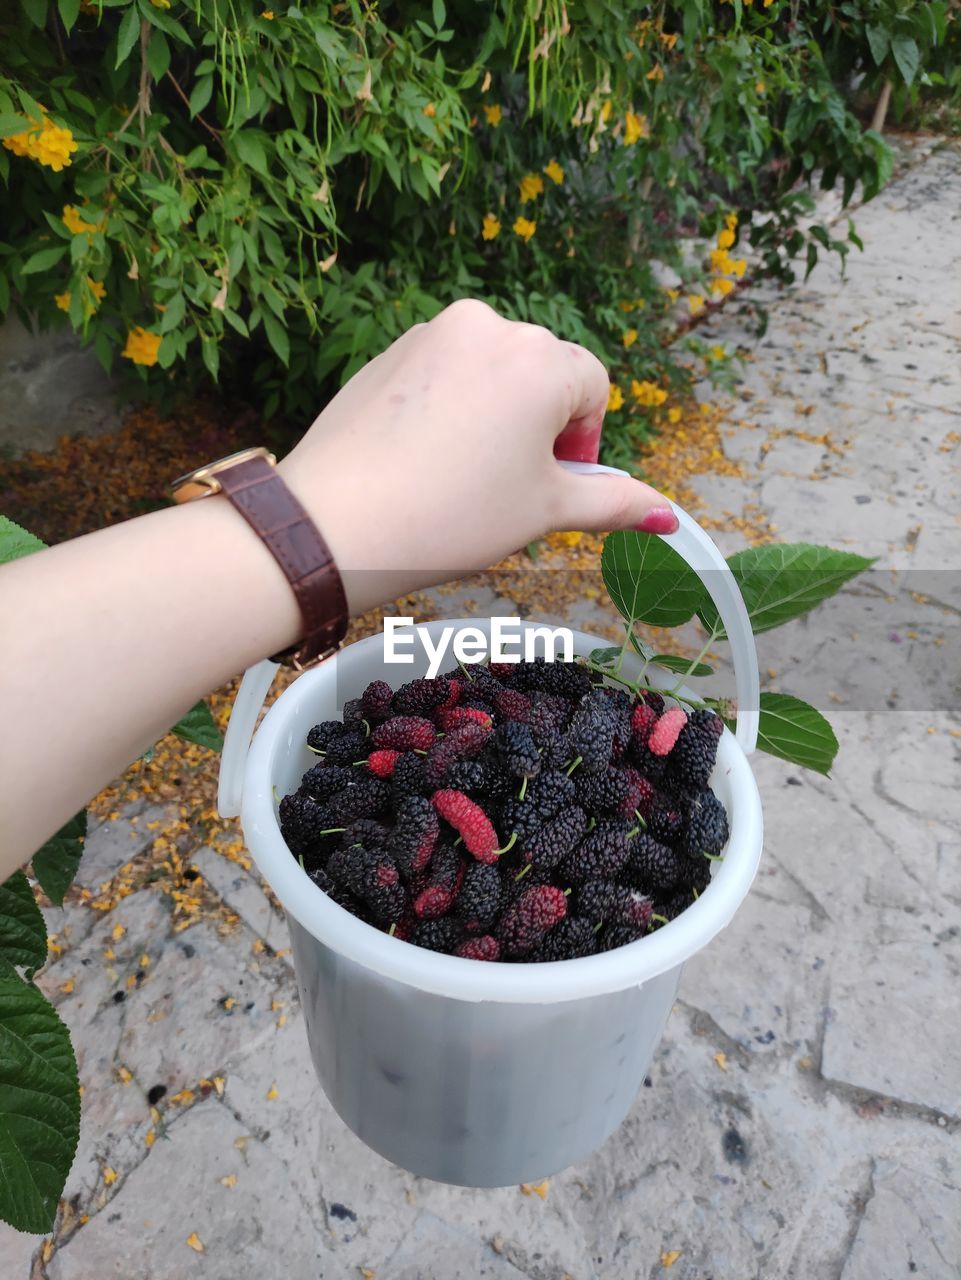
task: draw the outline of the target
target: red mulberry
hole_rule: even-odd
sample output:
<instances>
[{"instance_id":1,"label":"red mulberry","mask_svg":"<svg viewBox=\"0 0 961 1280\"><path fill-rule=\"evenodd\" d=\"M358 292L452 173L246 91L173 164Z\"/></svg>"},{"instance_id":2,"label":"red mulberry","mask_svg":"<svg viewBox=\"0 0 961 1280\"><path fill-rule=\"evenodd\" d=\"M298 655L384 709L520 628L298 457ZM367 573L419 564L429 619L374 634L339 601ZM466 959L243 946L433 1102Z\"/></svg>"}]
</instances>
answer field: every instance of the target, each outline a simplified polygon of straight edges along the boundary
<instances>
[{"instance_id":1,"label":"red mulberry","mask_svg":"<svg viewBox=\"0 0 961 1280\"><path fill-rule=\"evenodd\" d=\"M459 893L466 867L464 860L455 848L444 846L437 850L430 864L427 884L414 898L413 909L416 916L421 919L433 919L447 914Z\"/></svg>"},{"instance_id":2,"label":"red mulberry","mask_svg":"<svg viewBox=\"0 0 961 1280\"><path fill-rule=\"evenodd\" d=\"M523 891L516 901L505 912L495 932L502 945L505 955L512 956L524 955L539 943L547 932L565 916L567 911L567 898L562 890L550 885L536 884Z\"/></svg>"},{"instance_id":3,"label":"red mulberry","mask_svg":"<svg viewBox=\"0 0 961 1280\"><path fill-rule=\"evenodd\" d=\"M494 697L494 709L501 720L516 721L527 724L530 718L532 707L531 698L521 691L509 688L504 688Z\"/></svg>"},{"instance_id":4,"label":"red mulberry","mask_svg":"<svg viewBox=\"0 0 961 1280\"><path fill-rule=\"evenodd\" d=\"M425 751L430 749L436 738L436 729L430 720L416 716L397 716L379 725L373 731L373 745L377 748L385 748L403 751Z\"/></svg>"},{"instance_id":5,"label":"red mulberry","mask_svg":"<svg viewBox=\"0 0 961 1280\"><path fill-rule=\"evenodd\" d=\"M486 727L475 721L469 721L454 729L432 747L426 762L426 780L431 787L439 787L444 783L448 770L455 761L472 758L480 754L487 742L490 732L490 721Z\"/></svg>"},{"instance_id":6,"label":"red mulberry","mask_svg":"<svg viewBox=\"0 0 961 1280\"><path fill-rule=\"evenodd\" d=\"M384 779L392 777L397 761L401 755L401 751L390 749L380 749L371 752L367 762L370 770L377 778Z\"/></svg>"},{"instance_id":7,"label":"red mulberry","mask_svg":"<svg viewBox=\"0 0 961 1280\"><path fill-rule=\"evenodd\" d=\"M667 756L673 749L683 728L687 722L687 715L682 707L674 706L660 716L649 736L647 743L648 750L655 756Z\"/></svg>"},{"instance_id":8,"label":"red mulberry","mask_svg":"<svg viewBox=\"0 0 961 1280\"><path fill-rule=\"evenodd\" d=\"M389 718L392 712L392 705L394 693L390 685L382 680L375 680L366 687L360 701L364 718L373 726Z\"/></svg>"},{"instance_id":9,"label":"red mulberry","mask_svg":"<svg viewBox=\"0 0 961 1280\"><path fill-rule=\"evenodd\" d=\"M500 958L501 950L500 943L492 935L483 935L472 937L461 943L455 949L454 954L460 957L491 962L496 961Z\"/></svg>"},{"instance_id":10,"label":"red mulberry","mask_svg":"<svg viewBox=\"0 0 961 1280\"><path fill-rule=\"evenodd\" d=\"M480 806L462 792L451 790L437 790L432 797L432 802L440 817L456 829L463 840L466 849L481 862L494 863L498 855L498 837L489 817Z\"/></svg>"}]
</instances>

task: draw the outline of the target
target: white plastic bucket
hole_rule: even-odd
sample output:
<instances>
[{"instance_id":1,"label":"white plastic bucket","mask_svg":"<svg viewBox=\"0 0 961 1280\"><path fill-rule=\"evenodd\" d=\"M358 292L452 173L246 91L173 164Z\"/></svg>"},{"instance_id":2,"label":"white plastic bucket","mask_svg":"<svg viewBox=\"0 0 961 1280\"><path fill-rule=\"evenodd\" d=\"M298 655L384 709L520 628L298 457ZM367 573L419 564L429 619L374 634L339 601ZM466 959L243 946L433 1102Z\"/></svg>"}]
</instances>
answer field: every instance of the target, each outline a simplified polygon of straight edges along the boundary
<instances>
[{"instance_id":1,"label":"white plastic bucket","mask_svg":"<svg viewBox=\"0 0 961 1280\"><path fill-rule=\"evenodd\" d=\"M436 1180L479 1188L541 1179L587 1157L620 1125L638 1093L673 1003L684 962L728 924L754 881L762 846L761 802L747 757L756 741L758 705L756 652L743 601L719 551L690 517L676 507L683 528L669 542L698 570L715 600L734 649L739 702L737 736L724 730L711 785L728 812L731 839L707 889L680 917L632 945L573 961L524 965L481 962L430 952L382 933L341 909L310 880L281 838L275 798L295 790L315 759L306 747L307 732L318 721L338 717L345 699L359 695L370 681L382 678L395 687L426 673L427 656L411 665L385 664L382 635L354 643L292 683L268 711L248 751L250 733L276 667L265 662L247 672L228 729L221 774L221 813L241 816L246 843L257 865L286 910L311 1052L322 1087L341 1118L364 1142L397 1165ZM487 631L483 619L444 620L426 625L436 642L443 627L461 623ZM585 654L610 642L575 632L576 653Z\"/></svg>"}]
</instances>

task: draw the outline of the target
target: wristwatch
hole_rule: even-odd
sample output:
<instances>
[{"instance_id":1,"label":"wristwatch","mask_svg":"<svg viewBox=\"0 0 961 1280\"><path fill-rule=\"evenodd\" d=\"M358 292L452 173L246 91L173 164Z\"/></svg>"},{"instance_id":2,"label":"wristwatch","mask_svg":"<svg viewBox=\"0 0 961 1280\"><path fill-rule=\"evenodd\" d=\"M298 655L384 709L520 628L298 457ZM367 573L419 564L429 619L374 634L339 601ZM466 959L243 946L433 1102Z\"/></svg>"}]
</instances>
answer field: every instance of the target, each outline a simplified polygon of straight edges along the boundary
<instances>
[{"instance_id":1,"label":"wristwatch","mask_svg":"<svg viewBox=\"0 0 961 1280\"><path fill-rule=\"evenodd\" d=\"M348 609L342 580L327 543L310 517L277 472L275 455L258 446L232 454L185 474L173 483L169 492L177 504L221 493L231 502L266 545L279 564L292 587L304 619L305 633L300 644L271 659L301 669L336 652L348 628Z\"/></svg>"}]
</instances>

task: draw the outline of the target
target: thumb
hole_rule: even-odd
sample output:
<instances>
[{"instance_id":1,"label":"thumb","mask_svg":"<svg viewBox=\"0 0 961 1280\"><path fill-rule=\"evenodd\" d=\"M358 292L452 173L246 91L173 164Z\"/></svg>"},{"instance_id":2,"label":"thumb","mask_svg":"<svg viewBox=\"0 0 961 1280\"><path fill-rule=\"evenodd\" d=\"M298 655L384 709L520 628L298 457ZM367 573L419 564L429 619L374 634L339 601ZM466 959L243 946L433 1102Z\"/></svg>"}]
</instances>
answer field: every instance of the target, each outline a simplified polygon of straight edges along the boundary
<instances>
[{"instance_id":1,"label":"thumb","mask_svg":"<svg viewBox=\"0 0 961 1280\"><path fill-rule=\"evenodd\" d=\"M668 499L650 486L631 477L602 473L591 475L574 475L564 471L561 476L562 492L559 504L559 516L565 529L604 532L620 529L635 529L646 533L669 534L677 530L679 523Z\"/></svg>"}]
</instances>

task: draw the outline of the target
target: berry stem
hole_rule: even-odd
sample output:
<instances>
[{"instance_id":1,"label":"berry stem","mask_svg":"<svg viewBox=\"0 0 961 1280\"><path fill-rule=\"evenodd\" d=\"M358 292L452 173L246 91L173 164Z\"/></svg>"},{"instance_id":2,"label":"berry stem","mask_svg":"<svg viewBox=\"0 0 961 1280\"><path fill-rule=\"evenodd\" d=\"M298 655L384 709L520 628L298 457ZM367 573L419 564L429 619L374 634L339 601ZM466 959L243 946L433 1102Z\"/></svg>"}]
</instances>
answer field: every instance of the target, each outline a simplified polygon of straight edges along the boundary
<instances>
[{"instance_id":1,"label":"berry stem","mask_svg":"<svg viewBox=\"0 0 961 1280\"><path fill-rule=\"evenodd\" d=\"M458 836L456 840L453 843L453 847L457 848L456 847L463 842L463 836Z\"/></svg>"},{"instance_id":2,"label":"berry stem","mask_svg":"<svg viewBox=\"0 0 961 1280\"><path fill-rule=\"evenodd\" d=\"M299 856L299 863L302 870L306 871L303 854L301 853Z\"/></svg>"},{"instance_id":3,"label":"berry stem","mask_svg":"<svg viewBox=\"0 0 961 1280\"><path fill-rule=\"evenodd\" d=\"M279 804L281 798L277 787L274 784L272 788L272 792L273 798L275 803Z\"/></svg>"},{"instance_id":4,"label":"berry stem","mask_svg":"<svg viewBox=\"0 0 961 1280\"><path fill-rule=\"evenodd\" d=\"M669 923L668 919L662 915L656 913L652 913L651 919L665 925Z\"/></svg>"},{"instance_id":5,"label":"berry stem","mask_svg":"<svg viewBox=\"0 0 961 1280\"><path fill-rule=\"evenodd\" d=\"M579 755L565 772L569 778L574 771L582 761L583 757Z\"/></svg>"},{"instance_id":6,"label":"berry stem","mask_svg":"<svg viewBox=\"0 0 961 1280\"><path fill-rule=\"evenodd\" d=\"M316 755L320 756L321 758L325 757L326 753L325 751L311 746L307 743L307 749Z\"/></svg>"},{"instance_id":7,"label":"berry stem","mask_svg":"<svg viewBox=\"0 0 961 1280\"><path fill-rule=\"evenodd\" d=\"M343 833L347 828L331 828L321 830L319 834L324 835Z\"/></svg>"},{"instance_id":8,"label":"berry stem","mask_svg":"<svg viewBox=\"0 0 961 1280\"><path fill-rule=\"evenodd\" d=\"M509 840L505 846L495 850L495 854L499 856L509 851L515 843L518 837L515 830L511 835Z\"/></svg>"},{"instance_id":9,"label":"berry stem","mask_svg":"<svg viewBox=\"0 0 961 1280\"><path fill-rule=\"evenodd\" d=\"M724 861L724 855L712 855L703 850L701 851L702 855L708 859L712 861Z\"/></svg>"},{"instance_id":10,"label":"berry stem","mask_svg":"<svg viewBox=\"0 0 961 1280\"><path fill-rule=\"evenodd\" d=\"M518 881L531 870L533 864L529 862L514 878L515 882Z\"/></svg>"},{"instance_id":11,"label":"berry stem","mask_svg":"<svg viewBox=\"0 0 961 1280\"><path fill-rule=\"evenodd\" d=\"M473 677L469 673L464 663L458 657L458 665L465 676L469 682L473 683Z\"/></svg>"},{"instance_id":12,"label":"berry stem","mask_svg":"<svg viewBox=\"0 0 961 1280\"><path fill-rule=\"evenodd\" d=\"M524 800L529 779L525 776L523 779L518 798L521 802Z\"/></svg>"},{"instance_id":13,"label":"berry stem","mask_svg":"<svg viewBox=\"0 0 961 1280\"><path fill-rule=\"evenodd\" d=\"M396 922L392 922L388 931L388 936L393 937L395 933L396 929Z\"/></svg>"},{"instance_id":14,"label":"berry stem","mask_svg":"<svg viewBox=\"0 0 961 1280\"><path fill-rule=\"evenodd\" d=\"M370 737L371 731L371 725L366 719L362 719L361 722L363 724L365 731L365 738Z\"/></svg>"}]
</instances>

